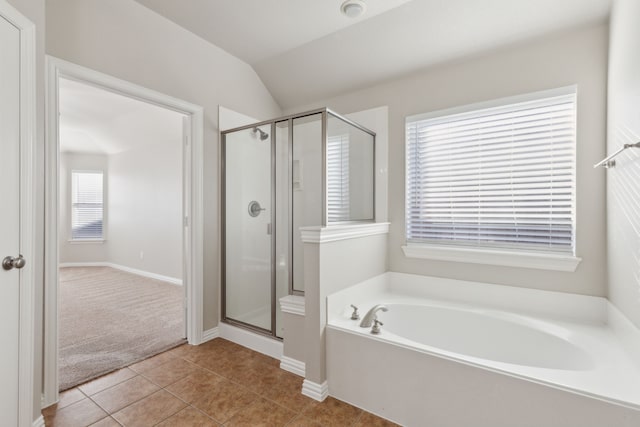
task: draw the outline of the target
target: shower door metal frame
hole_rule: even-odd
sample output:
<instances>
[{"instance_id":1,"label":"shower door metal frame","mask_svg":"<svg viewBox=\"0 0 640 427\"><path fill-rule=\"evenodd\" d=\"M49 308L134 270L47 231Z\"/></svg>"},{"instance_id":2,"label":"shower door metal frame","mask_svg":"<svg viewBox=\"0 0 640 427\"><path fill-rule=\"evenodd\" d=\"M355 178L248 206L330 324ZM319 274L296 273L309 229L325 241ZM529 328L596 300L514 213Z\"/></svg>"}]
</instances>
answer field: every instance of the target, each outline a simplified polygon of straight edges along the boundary
<instances>
[{"instance_id":1,"label":"shower door metal frame","mask_svg":"<svg viewBox=\"0 0 640 427\"><path fill-rule=\"evenodd\" d=\"M276 302L274 297L276 284L275 256L276 248L276 241L275 237L276 229L276 214L275 205L276 201L275 184L276 164L275 151L276 143L274 135L275 129L275 122L271 123L271 135L270 144L271 166L270 170L271 184L271 226L270 243L271 249L270 264L271 268L270 275L270 293L271 297L270 306L270 318L271 328L267 329L231 318L227 317L226 302L226 222L226 152L227 134L232 132L244 130L269 124L268 122L260 125L245 126L241 128L237 128L221 132L221 186L220 191L222 203L221 216L221 313L221 320L232 325L239 326L243 328L251 330L260 334L270 336L279 339L276 335Z\"/></svg>"},{"instance_id":2,"label":"shower door metal frame","mask_svg":"<svg viewBox=\"0 0 640 427\"><path fill-rule=\"evenodd\" d=\"M322 172L322 227L326 227L328 223L328 188L327 171L328 119L330 115L372 136L373 140L373 218L368 220L342 221L331 225L339 225L365 223L374 223L376 218L375 203L376 199L375 166L376 133L357 123L327 108L317 109L250 124L226 130L220 132L221 144L220 168L221 172L221 245L221 320L232 325L236 325L273 338L282 339L276 335L276 311L277 307L276 294L276 193L277 189L276 184L276 124L286 122L288 126L288 139L287 143L288 153L288 227L289 231L288 242L288 279L289 295L297 295L304 296L304 291L293 289L293 241L294 237L293 224L293 120L319 114L321 115ZM271 161L271 299L271 329L266 329L227 317L226 308L226 171L226 136L231 133L260 127L270 125Z\"/></svg>"}]
</instances>

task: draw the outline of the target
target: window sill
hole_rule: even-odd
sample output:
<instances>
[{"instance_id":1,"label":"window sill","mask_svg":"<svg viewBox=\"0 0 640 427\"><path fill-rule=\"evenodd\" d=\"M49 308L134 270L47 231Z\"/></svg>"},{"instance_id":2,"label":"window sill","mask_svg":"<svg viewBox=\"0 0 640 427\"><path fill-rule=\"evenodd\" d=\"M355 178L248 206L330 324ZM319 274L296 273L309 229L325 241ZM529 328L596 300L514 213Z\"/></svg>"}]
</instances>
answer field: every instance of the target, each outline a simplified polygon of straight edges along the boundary
<instances>
[{"instance_id":1,"label":"window sill","mask_svg":"<svg viewBox=\"0 0 640 427\"><path fill-rule=\"evenodd\" d=\"M444 261L448 261L490 265L570 272L574 272L582 259L571 255L500 250L451 247L413 244L402 246L405 257Z\"/></svg>"},{"instance_id":2,"label":"window sill","mask_svg":"<svg viewBox=\"0 0 640 427\"><path fill-rule=\"evenodd\" d=\"M78 239L72 240L74 239L69 239L68 242L70 244L103 244L105 243L105 239Z\"/></svg>"}]
</instances>

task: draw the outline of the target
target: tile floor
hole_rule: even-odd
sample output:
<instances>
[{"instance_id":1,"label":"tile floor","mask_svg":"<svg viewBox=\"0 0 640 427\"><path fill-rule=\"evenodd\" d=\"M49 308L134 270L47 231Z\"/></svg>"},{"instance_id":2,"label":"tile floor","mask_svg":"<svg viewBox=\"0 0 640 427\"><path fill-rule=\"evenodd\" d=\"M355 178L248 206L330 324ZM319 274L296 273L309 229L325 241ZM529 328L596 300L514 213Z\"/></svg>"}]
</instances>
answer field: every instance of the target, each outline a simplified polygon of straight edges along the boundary
<instances>
[{"instance_id":1,"label":"tile floor","mask_svg":"<svg viewBox=\"0 0 640 427\"><path fill-rule=\"evenodd\" d=\"M279 361L219 338L198 346L184 345L61 393L59 403L43 411L47 427L93 426L98 427L137 426L187 427L196 426L286 426L290 427L343 426L394 426L394 424L333 398L329 398L320 403L301 395L302 378L279 369Z\"/></svg>"}]
</instances>

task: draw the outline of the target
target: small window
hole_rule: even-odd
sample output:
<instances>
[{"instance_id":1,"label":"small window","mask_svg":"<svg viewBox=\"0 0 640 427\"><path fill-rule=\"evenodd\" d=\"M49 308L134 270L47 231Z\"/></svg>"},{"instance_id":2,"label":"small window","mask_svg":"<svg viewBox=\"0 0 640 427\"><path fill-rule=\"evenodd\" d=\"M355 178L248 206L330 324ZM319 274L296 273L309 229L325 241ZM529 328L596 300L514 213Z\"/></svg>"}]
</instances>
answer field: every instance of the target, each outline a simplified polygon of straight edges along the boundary
<instances>
[{"instance_id":1,"label":"small window","mask_svg":"<svg viewBox=\"0 0 640 427\"><path fill-rule=\"evenodd\" d=\"M99 171L72 171L72 178L71 201L72 214L71 235L72 240L98 240L103 239L103 172Z\"/></svg>"},{"instance_id":2,"label":"small window","mask_svg":"<svg viewBox=\"0 0 640 427\"><path fill-rule=\"evenodd\" d=\"M328 191L328 222L350 221L349 174L349 134L342 134L344 135L329 136L327 146L327 169Z\"/></svg>"},{"instance_id":3,"label":"small window","mask_svg":"<svg viewBox=\"0 0 640 427\"><path fill-rule=\"evenodd\" d=\"M498 248L573 254L575 238L575 157L576 135L576 87L523 96L516 101L502 101L447 112L406 118L406 238L408 244L453 245L480 248Z\"/></svg>"}]
</instances>

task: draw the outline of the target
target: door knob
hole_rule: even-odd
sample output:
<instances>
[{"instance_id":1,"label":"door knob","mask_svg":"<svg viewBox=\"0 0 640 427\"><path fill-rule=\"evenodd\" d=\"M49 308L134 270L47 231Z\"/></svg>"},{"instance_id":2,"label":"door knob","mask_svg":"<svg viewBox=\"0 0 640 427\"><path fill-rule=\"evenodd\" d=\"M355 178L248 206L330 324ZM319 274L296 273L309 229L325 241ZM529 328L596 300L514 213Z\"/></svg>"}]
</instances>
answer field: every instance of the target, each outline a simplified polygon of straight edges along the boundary
<instances>
[{"instance_id":1,"label":"door knob","mask_svg":"<svg viewBox=\"0 0 640 427\"><path fill-rule=\"evenodd\" d=\"M10 270L14 268L21 269L26 265L26 260L22 257L24 256L20 255L16 258L9 256L5 257L2 262L2 268L5 270Z\"/></svg>"}]
</instances>

